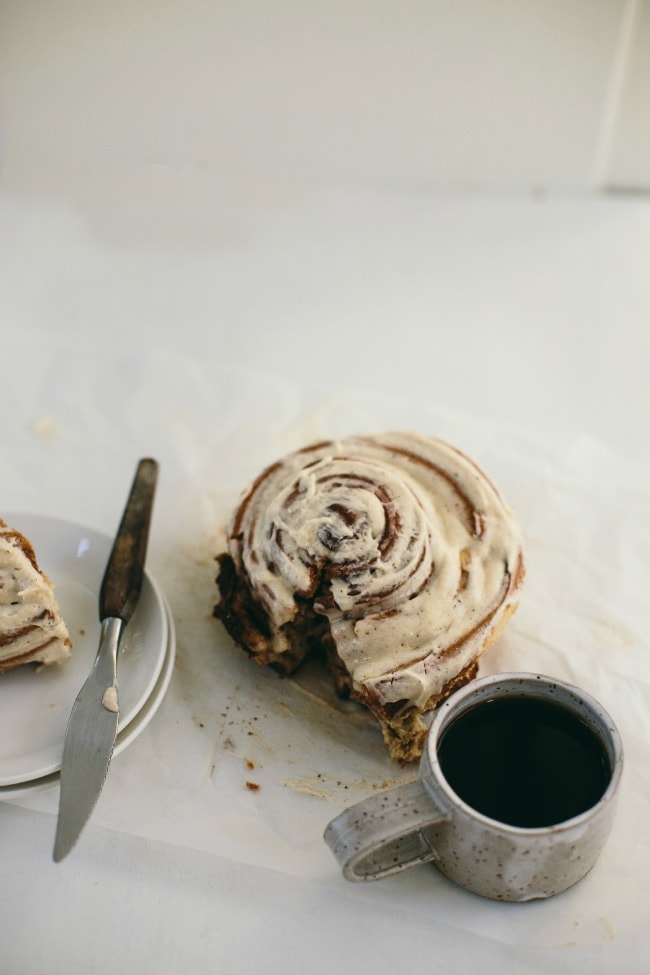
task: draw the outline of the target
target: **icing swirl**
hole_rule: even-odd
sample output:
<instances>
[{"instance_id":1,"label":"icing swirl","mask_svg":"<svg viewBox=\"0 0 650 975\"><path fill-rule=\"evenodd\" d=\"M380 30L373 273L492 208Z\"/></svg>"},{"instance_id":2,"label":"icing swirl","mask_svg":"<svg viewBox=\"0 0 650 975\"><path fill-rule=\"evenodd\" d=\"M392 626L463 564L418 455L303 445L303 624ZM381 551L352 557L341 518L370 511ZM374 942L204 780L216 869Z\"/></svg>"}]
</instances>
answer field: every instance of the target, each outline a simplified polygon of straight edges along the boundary
<instances>
[{"instance_id":1,"label":"icing swirl","mask_svg":"<svg viewBox=\"0 0 650 975\"><path fill-rule=\"evenodd\" d=\"M354 687L380 705L403 702L423 708L484 650L518 601L523 574L520 533L514 517L489 479L472 461L447 443L413 433L400 432L313 444L268 467L246 491L229 525L229 548L236 567L245 575L249 590L268 618L274 654L290 649L290 625L305 600L328 619L332 637Z\"/></svg>"}]
</instances>

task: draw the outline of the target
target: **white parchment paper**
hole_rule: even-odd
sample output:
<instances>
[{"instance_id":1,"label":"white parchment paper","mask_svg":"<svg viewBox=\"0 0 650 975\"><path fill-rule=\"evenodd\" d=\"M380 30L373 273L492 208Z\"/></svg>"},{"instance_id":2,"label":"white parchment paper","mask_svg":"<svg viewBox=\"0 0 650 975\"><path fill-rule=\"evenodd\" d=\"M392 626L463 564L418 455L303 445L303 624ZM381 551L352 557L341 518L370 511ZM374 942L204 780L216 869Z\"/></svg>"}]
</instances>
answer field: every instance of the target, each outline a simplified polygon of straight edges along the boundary
<instances>
[{"instance_id":1,"label":"white parchment paper","mask_svg":"<svg viewBox=\"0 0 650 975\"><path fill-rule=\"evenodd\" d=\"M113 764L92 822L274 873L302 877L331 894L332 914L370 899L389 909L398 904L404 924L452 928L480 949L485 942L567 949L569 960L591 952L592 971L609 970L606 959L619 959L645 936L650 843L645 825L650 819L650 650L647 597L650 590L647 480L601 441L558 435L547 442L533 439L515 422L497 430L478 415L452 414L437 406L344 389L316 402L307 389L224 360L205 368L199 355L166 352L128 353L108 349L101 363L88 358L83 350L57 349L55 340L46 350L31 350L33 369L42 382L19 426L6 424L1 506L67 518L113 533L137 457L148 453L160 459L161 479L150 543L149 567L166 592L175 621L178 646L176 666L167 696L153 722ZM619 725L627 757L616 827L597 866L581 885L552 901L529 905L497 905L466 893L427 866L370 886L346 885L321 837L326 825L344 806L416 774L390 763L374 723L353 706L336 701L322 675L311 671L287 680L250 662L211 616L216 597L214 556L222 549L225 523L241 489L272 459L315 438L411 427L449 440L474 457L495 480L516 511L524 532L528 574L522 604L501 640L484 658L481 673L515 670L539 671L576 683L600 699ZM14 802L55 814L59 795L56 788ZM11 373L6 396L20 395L20 374Z\"/></svg>"}]
</instances>

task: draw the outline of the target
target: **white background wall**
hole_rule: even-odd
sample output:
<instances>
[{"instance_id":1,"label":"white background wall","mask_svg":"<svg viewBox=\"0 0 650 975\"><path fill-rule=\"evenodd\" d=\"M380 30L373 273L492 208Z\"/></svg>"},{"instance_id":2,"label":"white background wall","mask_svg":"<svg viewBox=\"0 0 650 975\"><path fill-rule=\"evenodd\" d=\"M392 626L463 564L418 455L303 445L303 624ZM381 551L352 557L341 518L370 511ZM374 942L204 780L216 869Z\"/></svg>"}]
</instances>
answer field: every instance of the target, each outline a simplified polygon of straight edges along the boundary
<instances>
[{"instance_id":1,"label":"white background wall","mask_svg":"<svg viewBox=\"0 0 650 975\"><path fill-rule=\"evenodd\" d=\"M215 193L235 199L299 191L305 185L332 183L398 189L569 191L650 189L650 0L265 0L115 0L107 5L78 0L4 2L0 11L1 160L3 186L94 197L98 185L111 206L124 197L177 196L185 209Z\"/></svg>"}]
</instances>

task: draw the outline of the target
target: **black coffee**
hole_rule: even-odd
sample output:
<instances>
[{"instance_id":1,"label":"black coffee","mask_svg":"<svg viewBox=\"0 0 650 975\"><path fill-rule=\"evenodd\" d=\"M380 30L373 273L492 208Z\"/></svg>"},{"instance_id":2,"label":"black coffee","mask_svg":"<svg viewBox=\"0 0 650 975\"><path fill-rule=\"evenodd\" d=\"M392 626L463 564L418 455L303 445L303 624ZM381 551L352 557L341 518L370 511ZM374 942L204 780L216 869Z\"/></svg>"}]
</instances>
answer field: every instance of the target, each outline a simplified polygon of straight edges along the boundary
<instances>
[{"instance_id":1,"label":"black coffee","mask_svg":"<svg viewBox=\"0 0 650 975\"><path fill-rule=\"evenodd\" d=\"M529 828L554 825L581 813L592 807L602 796L611 778L611 768L602 742L581 719L555 703L533 698L512 696L483 702L461 715L443 732L438 748L439 761L444 775L452 789L470 806L493 819L515 826Z\"/></svg>"}]
</instances>

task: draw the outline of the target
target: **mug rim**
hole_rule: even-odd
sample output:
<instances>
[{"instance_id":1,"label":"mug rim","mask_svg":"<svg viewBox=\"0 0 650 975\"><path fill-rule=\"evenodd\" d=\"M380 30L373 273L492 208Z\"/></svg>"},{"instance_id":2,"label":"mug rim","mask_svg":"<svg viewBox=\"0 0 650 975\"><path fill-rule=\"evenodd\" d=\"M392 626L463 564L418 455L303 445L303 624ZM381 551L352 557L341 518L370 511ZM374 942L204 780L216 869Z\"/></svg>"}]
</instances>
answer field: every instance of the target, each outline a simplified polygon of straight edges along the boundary
<instances>
[{"instance_id":1,"label":"mug rim","mask_svg":"<svg viewBox=\"0 0 650 975\"><path fill-rule=\"evenodd\" d=\"M542 673L510 671L478 678L455 692L440 705L429 730L420 773L425 788L429 791L435 782L437 802L443 796L447 809L458 808L467 816L493 830L498 829L504 834L529 838L567 832L580 827L615 799L622 774L623 760L623 745L617 726L609 713L599 701L585 690L569 682ZM548 700L558 688L580 701L594 715L596 727L589 723L591 731L600 737L611 763L611 773L607 787L598 801L577 815L550 825L538 827L523 827L510 824L486 815L467 803L451 786L442 771L438 755L438 744L442 733L453 720L467 711L472 705L462 706L470 699L493 686L506 683L510 685L518 683L552 690L548 693L530 696ZM584 720L584 716L575 709L574 713ZM564 700L559 706L568 707Z\"/></svg>"}]
</instances>

